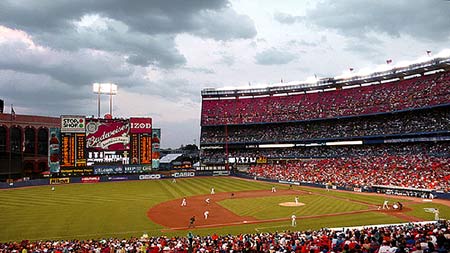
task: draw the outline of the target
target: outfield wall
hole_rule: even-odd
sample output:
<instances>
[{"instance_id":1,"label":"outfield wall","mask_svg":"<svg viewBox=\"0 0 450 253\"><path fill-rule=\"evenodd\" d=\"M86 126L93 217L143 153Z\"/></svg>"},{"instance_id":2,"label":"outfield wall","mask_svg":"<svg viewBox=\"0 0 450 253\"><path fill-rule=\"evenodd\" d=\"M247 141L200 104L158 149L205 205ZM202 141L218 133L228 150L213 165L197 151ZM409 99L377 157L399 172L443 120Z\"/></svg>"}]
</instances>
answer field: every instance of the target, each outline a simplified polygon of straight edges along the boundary
<instances>
[{"instance_id":1,"label":"outfield wall","mask_svg":"<svg viewBox=\"0 0 450 253\"><path fill-rule=\"evenodd\" d=\"M256 177L243 173L238 172L236 173L231 173L228 171L162 171L158 173L148 174L132 174L126 175L122 174L118 175L102 175L78 177L69 177L51 178L22 181L12 183L0 182L0 189L19 188L24 187L50 185L57 185L75 183L94 183L119 181L140 180L154 180L180 178L184 178L200 176L228 176L232 175L237 177L267 182L315 187L318 188L326 188L326 185L314 183L282 180L278 180ZM333 186L332 189L360 192L369 192L386 193L385 191L381 192L376 188L367 187L363 188L349 187L339 187ZM450 199L450 193L439 192L435 191L426 190L425 193L432 193L434 197L442 199ZM395 190L399 190L394 187L390 188L386 186L382 186L384 190L388 189ZM412 191L423 192L416 189L409 189L409 191ZM391 195L399 195L392 191Z\"/></svg>"},{"instance_id":2,"label":"outfield wall","mask_svg":"<svg viewBox=\"0 0 450 253\"><path fill-rule=\"evenodd\" d=\"M76 183L90 183L111 182L118 181L141 180L158 180L163 179L184 178L200 176L228 176L231 174L227 171L162 171L158 173L146 174L134 174L104 175L100 175L77 177L66 177L50 178L29 180L23 181L19 181L12 183L0 182L0 189L17 188L35 186L52 185L56 185Z\"/></svg>"}]
</instances>

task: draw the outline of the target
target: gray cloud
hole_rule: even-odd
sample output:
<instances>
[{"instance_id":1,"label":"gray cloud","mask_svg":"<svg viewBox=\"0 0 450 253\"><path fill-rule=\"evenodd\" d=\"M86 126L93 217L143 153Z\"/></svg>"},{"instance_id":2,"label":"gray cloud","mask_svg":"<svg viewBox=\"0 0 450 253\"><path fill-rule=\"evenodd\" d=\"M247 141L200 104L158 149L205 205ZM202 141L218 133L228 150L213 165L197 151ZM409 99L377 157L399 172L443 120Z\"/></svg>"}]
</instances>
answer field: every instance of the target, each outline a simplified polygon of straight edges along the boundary
<instances>
[{"instance_id":1,"label":"gray cloud","mask_svg":"<svg viewBox=\"0 0 450 253\"><path fill-rule=\"evenodd\" d=\"M279 23L291 24L297 22L302 22L324 28L329 28L334 29L342 34L358 38L365 38L366 35L372 32L379 33L381 32L393 37L398 37L402 35L408 35L427 40L441 40L450 37L450 29L448 29L450 22L450 2L441 0L417 0L413 2L409 0L398 0L394 1L386 0L381 1L363 0L334 1L330 0L325 0L317 3L316 8L307 10L306 16L294 16L282 13L275 14L275 18Z\"/></svg>"},{"instance_id":2,"label":"gray cloud","mask_svg":"<svg viewBox=\"0 0 450 253\"><path fill-rule=\"evenodd\" d=\"M95 104L95 99L90 87L74 87L50 78L48 76L40 74L20 73L8 70L0 70L0 86L6 103L15 105L17 114L26 114L30 111L37 112L38 115L58 116L62 114L94 114ZM25 108L30 108L25 113L19 109L20 107Z\"/></svg>"},{"instance_id":3,"label":"gray cloud","mask_svg":"<svg viewBox=\"0 0 450 253\"><path fill-rule=\"evenodd\" d=\"M19 72L40 75L46 75L59 82L69 84L77 87L85 85L90 85L94 82L113 81L114 79L128 76L132 74L134 70L128 65L124 63L121 57L103 53L95 52L91 50L82 50L74 52L47 50L31 50L27 44L15 41L16 42L6 42L0 44L0 69L7 70L11 70Z\"/></svg>"},{"instance_id":4,"label":"gray cloud","mask_svg":"<svg viewBox=\"0 0 450 253\"><path fill-rule=\"evenodd\" d=\"M87 48L108 51L127 55L129 63L142 66L154 65L165 68L176 67L185 63L185 59L176 48L174 40L177 33L188 33L206 38L212 38L218 40L229 40L243 38L252 38L257 34L253 21L246 16L237 14L226 0L217 0L203 1L199 0L187 1L180 0L172 1L157 0L149 1L143 0L139 1L103 0L58 1L46 0L40 1L24 0L19 4L14 0L0 1L0 24L10 27L21 29L32 35L39 44L65 50L77 50L81 48ZM74 24L87 15L98 15L106 25L101 29L80 29Z\"/></svg>"},{"instance_id":5,"label":"gray cloud","mask_svg":"<svg viewBox=\"0 0 450 253\"><path fill-rule=\"evenodd\" d=\"M257 54L255 57L256 61L257 64L264 65L277 65L286 64L296 59L297 57L293 54L289 52L282 51L278 49L274 48L270 48Z\"/></svg>"}]
</instances>

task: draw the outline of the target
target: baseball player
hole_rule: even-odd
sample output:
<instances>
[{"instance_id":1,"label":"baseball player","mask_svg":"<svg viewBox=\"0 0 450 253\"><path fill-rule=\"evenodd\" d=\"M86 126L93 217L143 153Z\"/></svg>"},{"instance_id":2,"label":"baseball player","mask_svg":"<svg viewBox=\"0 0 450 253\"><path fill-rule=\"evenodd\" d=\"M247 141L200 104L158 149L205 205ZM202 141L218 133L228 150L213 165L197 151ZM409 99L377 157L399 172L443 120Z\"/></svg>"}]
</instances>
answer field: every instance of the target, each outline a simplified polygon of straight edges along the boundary
<instances>
[{"instance_id":1,"label":"baseball player","mask_svg":"<svg viewBox=\"0 0 450 253\"><path fill-rule=\"evenodd\" d=\"M208 206L210 203L210 198L206 198L205 201Z\"/></svg>"},{"instance_id":2,"label":"baseball player","mask_svg":"<svg viewBox=\"0 0 450 253\"><path fill-rule=\"evenodd\" d=\"M275 186L272 186L271 191L271 192L275 193L276 191L276 190Z\"/></svg>"},{"instance_id":3,"label":"baseball player","mask_svg":"<svg viewBox=\"0 0 450 253\"><path fill-rule=\"evenodd\" d=\"M205 221L207 218L208 220L209 212L207 209L204 213L204 217Z\"/></svg>"},{"instance_id":4,"label":"baseball player","mask_svg":"<svg viewBox=\"0 0 450 253\"><path fill-rule=\"evenodd\" d=\"M195 227L195 223L194 225L195 221L195 216L192 216L189 221L189 225L188 228Z\"/></svg>"},{"instance_id":5,"label":"baseball player","mask_svg":"<svg viewBox=\"0 0 450 253\"><path fill-rule=\"evenodd\" d=\"M214 195L215 194L215 190L213 186L211 189L211 194Z\"/></svg>"},{"instance_id":6,"label":"baseball player","mask_svg":"<svg viewBox=\"0 0 450 253\"><path fill-rule=\"evenodd\" d=\"M296 216L294 213L291 217L291 226L294 227L295 227L297 223L296 222Z\"/></svg>"},{"instance_id":7,"label":"baseball player","mask_svg":"<svg viewBox=\"0 0 450 253\"><path fill-rule=\"evenodd\" d=\"M297 206L299 202L298 200L299 200L298 196L297 195L295 198L295 202Z\"/></svg>"},{"instance_id":8,"label":"baseball player","mask_svg":"<svg viewBox=\"0 0 450 253\"><path fill-rule=\"evenodd\" d=\"M187 202L185 197L183 197L181 204L182 208L184 206L187 206Z\"/></svg>"},{"instance_id":9,"label":"baseball player","mask_svg":"<svg viewBox=\"0 0 450 253\"><path fill-rule=\"evenodd\" d=\"M383 204L382 209L389 209L388 202L388 200L385 200Z\"/></svg>"}]
</instances>

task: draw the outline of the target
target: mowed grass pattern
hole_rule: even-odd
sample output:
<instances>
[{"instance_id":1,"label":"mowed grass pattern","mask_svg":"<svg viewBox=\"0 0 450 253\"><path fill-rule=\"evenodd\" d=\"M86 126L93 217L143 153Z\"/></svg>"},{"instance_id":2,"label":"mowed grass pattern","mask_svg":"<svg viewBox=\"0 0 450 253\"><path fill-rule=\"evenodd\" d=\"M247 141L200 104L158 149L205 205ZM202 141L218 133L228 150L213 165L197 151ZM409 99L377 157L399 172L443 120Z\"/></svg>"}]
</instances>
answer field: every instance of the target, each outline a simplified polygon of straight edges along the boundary
<instances>
[{"instance_id":1,"label":"mowed grass pattern","mask_svg":"<svg viewBox=\"0 0 450 253\"><path fill-rule=\"evenodd\" d=\"M251 182L222 177L206 178L180 179L174 184L170 180L118 182L91 184L80 184L58 185L55 191L51 191L51 186L35 187L0 191L0 241L28 239L32 240L45 239L68 239L77 238L84 239L116 236L121 237L140 236L144 231L153 234L159 234L162 227L150 221L145 214L149 208L158 203L187 196L191 196L209 193L212 186L217 192L257 190L264 189L269 189L267 185L255 182Z\"/></svg>"},{"instance_id":2,"label":"mowed grass pattern","mask_svg":"<svg viewBox=\"0 0 450 253\"><path fill-rule=\"evenodd\" d=\"M144 232L156 236L161 234L186 236L187 231L177 231L161 232L164 228L150 221L146 215L148 209L159 203L188 196L209 194L212 186L218 192L236 192L258 190L268 190L267 198L245 199L235 199L231 202L223 201L223 205L240 215L253 216L259 219L285 218L294 213L299 217L299 225L294 229L318 229L322 227L350 226L370 224L381 224L403 222L401 220L382 213L375 212L327 217L300 219L304 216L368 209L367 205L350 201L353 197L361 202L380 203L383 197L375 197L373 201L371 196L364 196L347 193L328 192L318 189L295 187L293 188L315 192L310 195L299 195L300 201L308 205L293 209L289 207L278 207L278 202L293 202L295 195L283 196L270 196L270 189L273 184L227 177L201 177L195 178L178 179L176 184L169 180L114 182L106 183L57 185L55 191L51 191L51 186L35 187L0 191L0 242L13 240L80 239L91 239L112 237L127 238L134 236L141 236ZM281 231L292 228L288 219L282 221L257 224L245 224L231 227L194 229L194 233L203 235L215 233L222 234L250 233L260 231ZM288 186L281 186L277 189L288 189ZM442 215L448 215L444 209ZM422 206L418 208L423 211Z\"/></svg>"},{"instance_id":3,"label":"mowed grass pattern","mask_svg":"<svg viewBox=\"0 0 450 253\"><path fill-rule=\"evenodd\" d=\"M219 204L228 209L241 216L251 216L263 220L280 218L281 217L288 218L293 214L299 217L304 216L321 215L325 214L340 213L361 210L365 210L369 209L367 205L321 195L310 194L299 196L299 202L303 203L306 205L294 207L280 206L279 203L286 202L293 202L296 195L278 196L270 196L270 193L268 197L262 197L247 199L248 198L236 199L229 199L219 202Z\"/></svg>"}]
</instances>

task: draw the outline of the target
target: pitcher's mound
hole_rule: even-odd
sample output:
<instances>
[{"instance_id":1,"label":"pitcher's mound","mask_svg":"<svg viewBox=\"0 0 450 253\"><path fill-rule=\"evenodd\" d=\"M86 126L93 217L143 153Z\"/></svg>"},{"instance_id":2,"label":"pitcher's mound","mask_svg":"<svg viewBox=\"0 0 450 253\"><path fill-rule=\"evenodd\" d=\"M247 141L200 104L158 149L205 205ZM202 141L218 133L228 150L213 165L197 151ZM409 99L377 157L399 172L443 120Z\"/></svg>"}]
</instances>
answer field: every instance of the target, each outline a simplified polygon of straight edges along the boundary
<instances>
[{"instance_id":1,"label":"pitcher's mound","mask_svg":"<svg viewBox=\"0 0 450 253\"><path fill-rule=\"evenodd\" d=\"M283 202L278 204L281 206L286 206L290 207L297 206L302 206L306 204L299 202L300 203L291 202Z\"/></svg>"}]
</instances>

